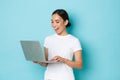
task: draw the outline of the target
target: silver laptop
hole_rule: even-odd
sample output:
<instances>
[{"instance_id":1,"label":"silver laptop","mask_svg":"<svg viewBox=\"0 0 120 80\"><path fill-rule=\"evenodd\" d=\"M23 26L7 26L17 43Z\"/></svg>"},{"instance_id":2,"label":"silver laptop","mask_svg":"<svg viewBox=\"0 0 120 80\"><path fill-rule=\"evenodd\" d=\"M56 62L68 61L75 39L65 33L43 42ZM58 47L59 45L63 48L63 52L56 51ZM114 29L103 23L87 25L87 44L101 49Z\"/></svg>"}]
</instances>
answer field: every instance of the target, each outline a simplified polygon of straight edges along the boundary
<instances>
[{"instance_id":1,"label":"silver laptop","mask_svg":"<svg viewBox=\"0 0 120 80\"><path fill-rule=\"evenodd\" d=\"M42 51L42 49L40 45L39 41L27 41L24 40L20 41L23 51L23 52L25 56L26 60L31 61L35 61L49 63L54 63L56 62L50 61L46 61L45 56L45 55Z\"/></svg>"}]
</instances>

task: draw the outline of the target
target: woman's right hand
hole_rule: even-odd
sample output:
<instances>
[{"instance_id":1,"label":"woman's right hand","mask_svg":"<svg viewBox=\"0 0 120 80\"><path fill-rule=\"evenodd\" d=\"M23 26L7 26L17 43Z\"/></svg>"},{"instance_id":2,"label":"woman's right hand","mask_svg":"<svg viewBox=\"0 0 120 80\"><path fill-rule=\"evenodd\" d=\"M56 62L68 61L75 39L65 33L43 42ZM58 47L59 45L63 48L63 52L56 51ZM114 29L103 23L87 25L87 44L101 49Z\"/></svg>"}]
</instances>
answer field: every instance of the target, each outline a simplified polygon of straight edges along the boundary
<instances>
[{"instance_id":1,"label":"woman's right hand","mask_svg":"<svg viewBox=\"0 0 120 80\"><path fill-rule=\"evenodd\" d=\"M33 61L33 63L40 64L42 66L47 66L49 64L47 63L35 61Z\"/></svg>"}]
</instances>

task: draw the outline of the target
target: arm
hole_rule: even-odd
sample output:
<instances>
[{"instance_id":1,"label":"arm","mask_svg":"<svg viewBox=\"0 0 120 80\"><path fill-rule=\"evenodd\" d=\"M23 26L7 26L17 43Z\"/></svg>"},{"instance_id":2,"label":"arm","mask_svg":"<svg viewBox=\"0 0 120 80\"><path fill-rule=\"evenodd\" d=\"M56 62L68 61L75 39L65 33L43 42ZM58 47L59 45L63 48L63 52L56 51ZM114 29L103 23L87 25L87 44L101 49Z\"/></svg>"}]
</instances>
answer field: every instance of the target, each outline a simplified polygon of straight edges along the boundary
<instances>
[{"instance_id":1,"label":"arm","mask_svg":"<svg viewBox=\"0 0 120 80\"><path fill-rule=\"evenodd\" d=\"M63 58L59 56L55 56L52 60L58 62L63 62L69 66L73 68L76 68L81 69L82 67L82 51L80 50L76 51L74 54L75 60L73 61L69 60L65 58Z\"/></svg>"},{"instance_id":2,"label":"arm","mask_svg":"<svg viewBox=\"0 0 120 80\"><path fill-rule=\"evenodd\" d=\"M48 48L44 47L45 55L46 60L48 61Z\"/></svg>"},{"instance_id":3,"label":"arm","mask_svg":"<svg viewBox=\"0 0 120 80\"><path fill-rule=\"evenodd\" d=\"M47 66L49 64L47 63L34 61L33 62L41 65L42 66ZM47 61L48 59L48 49L44 47L45 53L45 57Z\"/></svg>"},{"instance_id":4,"label":"arm","mask_svg":"<svg viewBox=\"0 0 120 80\"><path fill-rule=\"evenodd\" d=\"M64 59L64 62L68 65L73 68L76 68L81 69L82 67L82 51L80 50L78 51L77 51L74 53L75 61L71 61L67 59Z\"/></svg>"}]
</instances>

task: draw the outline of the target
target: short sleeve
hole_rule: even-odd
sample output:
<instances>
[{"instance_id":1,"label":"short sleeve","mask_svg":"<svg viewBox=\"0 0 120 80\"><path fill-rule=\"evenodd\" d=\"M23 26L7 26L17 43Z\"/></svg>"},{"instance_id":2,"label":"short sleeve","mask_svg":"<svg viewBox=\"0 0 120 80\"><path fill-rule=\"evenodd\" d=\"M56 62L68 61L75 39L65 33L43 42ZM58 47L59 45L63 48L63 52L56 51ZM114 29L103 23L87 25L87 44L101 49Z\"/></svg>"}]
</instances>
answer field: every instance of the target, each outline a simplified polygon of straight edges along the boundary
<instances>
[{"instance_id":1,"label":"short sleeve","mask_svg":"<svg viewBox=\"0 0 120 80\"><path fill-rule=\"evenodd\" d=\"M45 38L44 43L44 47L48 48L48 38Z\"/></svg>"},{"instance_id":2,"label":"short sleeve","mask_svg":"<svg viewBox=\"0 0 120 80\"><path fill-rule=\"evenodd\" d=\"M76 39L73 44L73 52L75 52L79 50L82 50L82 48L79 40L77 39Z\"/></svg>"}]
</instances>

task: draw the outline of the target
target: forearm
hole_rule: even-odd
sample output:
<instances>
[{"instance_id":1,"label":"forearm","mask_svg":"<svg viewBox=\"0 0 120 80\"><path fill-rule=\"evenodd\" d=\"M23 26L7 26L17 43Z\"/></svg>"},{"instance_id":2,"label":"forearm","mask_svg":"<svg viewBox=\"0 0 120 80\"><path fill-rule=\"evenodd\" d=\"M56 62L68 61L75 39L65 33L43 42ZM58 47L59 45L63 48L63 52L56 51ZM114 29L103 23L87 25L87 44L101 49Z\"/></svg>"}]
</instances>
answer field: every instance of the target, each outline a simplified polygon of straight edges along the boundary
<instances>
[{"instance_id":1,"label":"forearm","mask_svg":"<svg viewBox=\"0 0 120 80\"><path fill-rule=\"evenodd\" d=\"M64 63L73 68L76 68L81 69L82 67L82 62L78 61L80 62L76 61L72 61L64 58Z\"/></svg>"},{"instance_id":2,"label":"forearm","mask_svg":"<svg viewBox=\"0 0 120 80\"><path fill-rule=\"evenodd\" d=\"M81 69L82 67L82 60L80 59L75 59L75 61L72 61L66 58L63 58L59 56L56 56L51 60L57 62L62 62L73 68L76 68Z\"/></svg>"}]
</instances>

